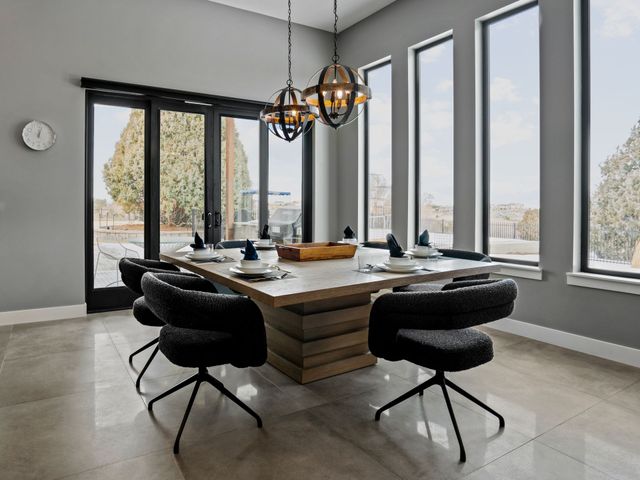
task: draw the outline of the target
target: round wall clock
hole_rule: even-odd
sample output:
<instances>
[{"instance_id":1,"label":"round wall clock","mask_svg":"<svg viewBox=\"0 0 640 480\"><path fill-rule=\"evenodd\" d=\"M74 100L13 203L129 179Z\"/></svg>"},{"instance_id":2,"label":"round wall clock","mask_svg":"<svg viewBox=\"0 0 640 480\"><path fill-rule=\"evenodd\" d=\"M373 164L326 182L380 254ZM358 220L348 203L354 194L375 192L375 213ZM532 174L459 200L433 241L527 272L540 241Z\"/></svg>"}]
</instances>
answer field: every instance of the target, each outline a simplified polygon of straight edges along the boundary
<instances>
[{"instance_id":1,"label":"round wall clock","mask_svg":"<svg viewBox=\"0 0 640 480\"><path fill-rule=\"evenodd\" d=\"M56 138L56 134L52 127L43 121L33 120L25 125L22 132L22 137L25 144L30 148L37 151L42 151L48 149L55 144Z\"/></svg>"}]
</instances>

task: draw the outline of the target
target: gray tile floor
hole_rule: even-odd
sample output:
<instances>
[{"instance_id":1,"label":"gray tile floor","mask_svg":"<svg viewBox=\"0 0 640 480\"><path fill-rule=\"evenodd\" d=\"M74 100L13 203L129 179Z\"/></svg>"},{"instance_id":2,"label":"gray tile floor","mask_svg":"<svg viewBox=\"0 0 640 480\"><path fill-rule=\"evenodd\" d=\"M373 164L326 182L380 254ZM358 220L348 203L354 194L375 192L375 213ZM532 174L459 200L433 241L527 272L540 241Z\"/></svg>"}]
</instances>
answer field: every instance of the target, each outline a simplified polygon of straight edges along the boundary
<instances>
[{"instance_id":1,"label":"gray tile floor","mask_svg":"<svg viewBox=\"0 0 640 480\"><path fill-rule=\"evenodd\" d=\"M180 456L171 454L171 446L191 390L186 390L160 401L152 414L145 409L147 400L193 372L172 365L160 354L148 372L139 395L132 384L146 357L139 356L132 368L126 360L131 351L154 336L155 330L139 326L126 311L46 323L0 327L0 479L157 479L453 479L640 479L640 370L488 329L494 339L497 353L492 363L450 377L503 413L508 427L499 432L496 420L453 392L452 397L469 458L465 464L458 463L458 446L441 394L435 390L409 400L387 412L379 423L373 422L374 409L429 377L430 372L407 363L380 361L376 366L300 387L268 365L256 369L215 368L211 370L226 386L262 415L265 427L257 430L253 419L210 387L201 389L183 437Z\"/></svg>"}]
</instances>

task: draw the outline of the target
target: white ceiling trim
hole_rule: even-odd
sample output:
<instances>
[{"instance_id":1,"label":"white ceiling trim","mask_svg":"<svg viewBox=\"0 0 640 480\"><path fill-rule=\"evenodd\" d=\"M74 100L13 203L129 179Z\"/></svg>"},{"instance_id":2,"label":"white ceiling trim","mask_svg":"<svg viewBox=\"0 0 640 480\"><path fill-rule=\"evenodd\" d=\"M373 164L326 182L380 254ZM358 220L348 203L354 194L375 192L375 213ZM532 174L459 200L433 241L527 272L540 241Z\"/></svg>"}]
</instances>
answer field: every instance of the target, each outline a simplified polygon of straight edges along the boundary
<instances>
[{"instance_id":1,"label":"white ceiling trim","mask_svg":"<svg viewBox=\"0 0 640 480\"><path fill-rule=\"evenodd\" d=\"M292 0L292 19L294 23L332 32L333 28L333 0ZM338 30L341 31L364 19L397 0L340 0L338 4ZM287 0L209 0L209 1L283 20L287 20Z\"/></svg>"}]
</instances>

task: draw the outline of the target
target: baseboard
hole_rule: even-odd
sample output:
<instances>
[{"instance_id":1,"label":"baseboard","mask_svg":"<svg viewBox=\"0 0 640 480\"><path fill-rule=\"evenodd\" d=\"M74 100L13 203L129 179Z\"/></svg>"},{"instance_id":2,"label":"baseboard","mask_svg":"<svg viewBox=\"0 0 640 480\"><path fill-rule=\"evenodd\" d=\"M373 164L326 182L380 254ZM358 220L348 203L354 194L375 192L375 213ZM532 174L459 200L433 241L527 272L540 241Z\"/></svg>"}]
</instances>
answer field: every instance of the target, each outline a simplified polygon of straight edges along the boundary
<instances>
[{"instance_id":1,"label":"baseboard","mask_svg":"<svg viewBox=\"0 0 640 480\"><path fill-rule=\"evenodd\" d=\"M0 312L0 326L49 321L87 316L87 308L86 303L82 304L52 307Z\"/></svg>"},{"instance_id":2,"label":"baseboard","mask_svg":"<svg viewBox=\"0 0 640 480\"><path fill-rule=\"evenodd\" d=\"M512 319L504 319L488 324L491 328L547 343L572 350L632 366L640 368L640 349L633 348L574 334Z\"/></svg>"}]
</instances>

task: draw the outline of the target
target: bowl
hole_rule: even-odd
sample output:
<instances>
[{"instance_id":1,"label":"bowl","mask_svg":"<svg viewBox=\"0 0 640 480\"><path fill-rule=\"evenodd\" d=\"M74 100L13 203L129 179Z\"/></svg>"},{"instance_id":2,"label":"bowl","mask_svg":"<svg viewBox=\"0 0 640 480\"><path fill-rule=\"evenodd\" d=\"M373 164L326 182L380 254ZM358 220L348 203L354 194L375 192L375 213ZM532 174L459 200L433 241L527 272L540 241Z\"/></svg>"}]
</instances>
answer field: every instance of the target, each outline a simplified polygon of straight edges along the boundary
<instances>
[{"instance_id":1,"label":"bowl","mask_svg":"<svg viewBox=\"0 0 640 480\"><path fill-rule=\"evenodd\" d=\"M415 264L415 262L412 258L408 256L398 257L393 257L389 256L386 262L386 263L392 266L410 266Z\"/></svg>"},{"instance_id":2,"label":"bowl","mask_svg":"<svg viewBox=\"0 0 640 480\"><path fill-rule=\"evenodd\" d=\"M269 265L268 264L259 259L257 260L250 260L241 259L240 264L243 269L260 269L265 268Z\"/></svg>"},{"instance_id":3,"label":"bowl","mask_svg":"<svg viewBox=\"0 0 640 480\"><path fill-rule=\"evenodd\" d=\"M193 249L192 257L206 257L211 256L211 251L207 248L203 248L205 249Z\"/></svg>"},{"instance_id":4,"label":"bowl","mask_svg":"<svg viewBox=\"0 0 640 480\"><path fill-rule=\"evenodd\" d=\"M428 255L437 252L437 249L429 246L415 245L413 249L415 252Z\"/></svg>"},{"instance_id":5,"label":"bowl","mask_svg":"<svg viewBox=\"0 0 640 480\"><path fill-rule=\"evenodd\" d=\"M272 239L257 239L254 243L255 245L262 246L271 246L273 243Z\"/></svg>"}]
</instances>

